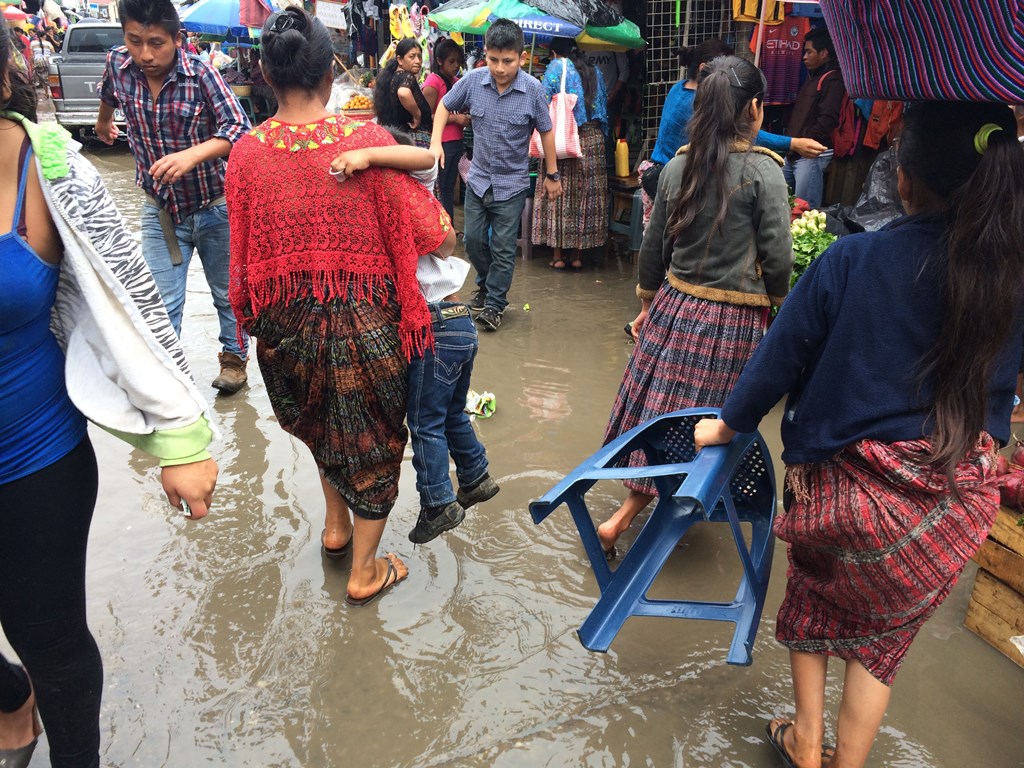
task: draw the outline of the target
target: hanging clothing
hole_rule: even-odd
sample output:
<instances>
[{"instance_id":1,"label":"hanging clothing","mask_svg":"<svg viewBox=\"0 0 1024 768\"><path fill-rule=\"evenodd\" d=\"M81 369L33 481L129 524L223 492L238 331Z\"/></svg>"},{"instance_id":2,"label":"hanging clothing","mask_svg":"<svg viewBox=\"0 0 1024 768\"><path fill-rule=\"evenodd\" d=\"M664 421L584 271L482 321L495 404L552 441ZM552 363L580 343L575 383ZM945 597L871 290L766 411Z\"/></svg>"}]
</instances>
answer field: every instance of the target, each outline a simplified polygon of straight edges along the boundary
<instances>
[{"instance_id":1,"label":"hanging clothing","mask_svg":"<svg viewBox=\"0 0 1024 768\"><path fill-rule=\"evenodd\" d=\"M876 100L872 107L866 132L863 141L864 146L874 149L879 149L884 138L891 144L901 125L904 106L904 102L896 101Z\"/></svg>"},{"instance_id":2,"label":"hanging clothing","mask_svg":"<svg viewBox=\"0 0 1024 768\"><path fill-rule=\"evenodd\" d=\"M733 0L733 20L737 22L748 22L759 23L761 16L761 10L762 2L770 2L765 18L765 25L775 25L783 23L785 16L785 2L766 0Z\"/></svg>"},{"instance_id":3,"label":"hanging clothing","mask_svg":"<svg viewBox=\"0 0 1024 768\"><path fill-rule=\"evenodd\" d=\"M765 94L765 104L790 104L795 102L800 85L804 44L804 38L811 28L808 18L788 17L778 26L765 26L761 49L760 67L764 73L768 84ZM756 53L758 36L756 28L751 37L750 47L751 53Z\"/></svg>"}]
</instances>

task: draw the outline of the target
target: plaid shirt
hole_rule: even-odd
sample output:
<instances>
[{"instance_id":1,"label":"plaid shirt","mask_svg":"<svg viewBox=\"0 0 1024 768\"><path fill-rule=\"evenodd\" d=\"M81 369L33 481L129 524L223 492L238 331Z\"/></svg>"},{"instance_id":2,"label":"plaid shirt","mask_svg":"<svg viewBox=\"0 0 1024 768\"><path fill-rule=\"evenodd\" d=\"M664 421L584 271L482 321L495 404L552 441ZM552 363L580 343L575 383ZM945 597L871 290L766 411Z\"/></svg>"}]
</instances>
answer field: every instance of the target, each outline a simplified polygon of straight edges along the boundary
<instances>
[{"instance_id":1,"label":"plaid shirt","mask_svg":"<svg viewBox=\"0 0 1024 768\"><path fill-rule=\"evenodd\" d=\"M128 54L126 46L110 50L100 90L102 102L125 111L129 144L136 163L136 183L162 204L178 224L224 194L225 157L202 163L173 185L157 183L148 171L159 158L191 148L212 138L222 138L234 143L250 129L250 123L234 94L216 70L196 56L179 51L177 61L154 103L145 75Z\"/></svg>"},{"instance_id":2,"label":"plaid shirt","mask_svg":"<svg viewBox=\"0 0 1024 768\"><path fill-rule=\"evenodd\" d=\"M529 188L529 144L533 129L543 132L553 129L543 88L538 81L521 70L508 88L500 95L488 69L484 67L474 70L459 80L443 98L443 104L451 112L461 112L468 109L472 118L473 156L467 182L474 193L481 197L492 187L495 202L507 200Z\"/></svg>"}]
</instances>

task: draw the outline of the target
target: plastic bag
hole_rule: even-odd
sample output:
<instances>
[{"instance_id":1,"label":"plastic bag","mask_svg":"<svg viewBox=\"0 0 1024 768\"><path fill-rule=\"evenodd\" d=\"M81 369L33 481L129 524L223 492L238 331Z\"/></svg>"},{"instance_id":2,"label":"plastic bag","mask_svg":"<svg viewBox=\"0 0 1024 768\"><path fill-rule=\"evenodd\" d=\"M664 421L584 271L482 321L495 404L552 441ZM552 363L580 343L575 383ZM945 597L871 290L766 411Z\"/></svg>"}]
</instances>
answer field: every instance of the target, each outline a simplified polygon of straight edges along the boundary
<instances>
[{"instance_id":1,"label":"plastic bag","mask_svg":"<svg viewBox=\"0 0 1024 768\"><path fill-rule=\"evenodd\" d=\"M860 196L848 214L849 220L867 231L875 231L905 214L898 192L896 171L897 161L895 148L891 147L876 157L869 170Z\"/></svg>"}]
</instances>

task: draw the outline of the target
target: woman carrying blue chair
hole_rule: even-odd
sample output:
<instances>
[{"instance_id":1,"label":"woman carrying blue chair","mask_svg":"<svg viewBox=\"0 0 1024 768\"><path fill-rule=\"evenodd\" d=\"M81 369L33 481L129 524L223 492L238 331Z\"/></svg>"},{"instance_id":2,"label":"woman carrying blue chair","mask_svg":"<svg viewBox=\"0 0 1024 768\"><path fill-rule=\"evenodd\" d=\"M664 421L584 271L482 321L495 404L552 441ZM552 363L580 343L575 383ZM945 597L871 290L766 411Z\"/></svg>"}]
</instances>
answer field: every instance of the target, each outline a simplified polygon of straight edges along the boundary
<instances>
[{"instance_id":1,"label":"woman carrying blue chair","mask_svg":"<svg viewBox=\"0 0 1024 768\"><path fill-rule=\"evenodd\" d=\"M785 597L778 613L777 639L789 648L796 711L793 720L776 718L767 725L767 738L787 766L857 768L865 764L887 709L892 683L916 634L948 594L993 523L999 504L994 465L996 445L1008 442L1024 310L1024 161L1011 111L1001 104L921 102L906 110L904 131L898 141L898 187L907 215L879 231L843 237L813 263L797 285L725 402L721 419L700 421L694 430L697 447L727 443L736 432L750 432L783 395L789 394L781 430L787 467L784 507L774 520L774 535L787 542L790 565ZM835 748L823 747L826 674L830 655L846 661Z\"/></svg>"}]
</instances>

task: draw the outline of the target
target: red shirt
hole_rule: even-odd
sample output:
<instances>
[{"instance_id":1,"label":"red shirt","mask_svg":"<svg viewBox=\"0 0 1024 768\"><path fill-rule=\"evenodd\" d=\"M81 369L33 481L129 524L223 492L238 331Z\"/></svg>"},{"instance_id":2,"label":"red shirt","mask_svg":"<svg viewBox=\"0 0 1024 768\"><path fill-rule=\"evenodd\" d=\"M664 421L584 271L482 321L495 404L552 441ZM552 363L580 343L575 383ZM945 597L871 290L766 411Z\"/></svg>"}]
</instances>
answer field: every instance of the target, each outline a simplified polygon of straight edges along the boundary
<instances>
[{"instance_id":1,"label":"red shirt","mask_svg":"<svg viewBox=\"0 0 1024 768\"><path fill-rule=\"evenodd\" d=\"M407 356L432 344L431 318L415 277L418 257L434 250L443 242L450 227L447 215L429 191L407 174L385 168L370 168L340 182L329 174L331 161L344 150L396 144L390 134L378 125L331 116L313 124L294 125L268 120L240 139L229 156L226 185L231 233L231 278L228 296L240 326L248 331L264 307L287 304L293 298L311 294L322 301L351 294L371 298L373 288L393 285L401 308L399 332Z\"/></svg>"}]
</instances>

